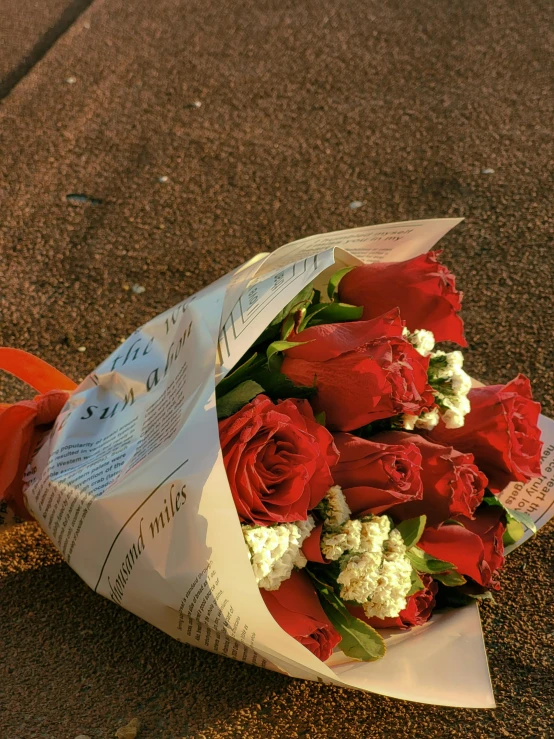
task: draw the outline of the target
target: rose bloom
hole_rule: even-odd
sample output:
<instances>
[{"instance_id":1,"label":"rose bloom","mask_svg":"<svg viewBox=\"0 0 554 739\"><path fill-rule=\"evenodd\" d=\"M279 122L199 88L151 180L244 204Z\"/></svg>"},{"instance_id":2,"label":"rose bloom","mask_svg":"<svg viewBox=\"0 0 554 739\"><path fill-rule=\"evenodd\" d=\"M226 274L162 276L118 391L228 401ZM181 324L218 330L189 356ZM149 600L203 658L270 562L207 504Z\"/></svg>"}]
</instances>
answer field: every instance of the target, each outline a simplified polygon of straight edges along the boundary
<instances>
[{"instance_id":1,"label":"rose bloom","mask_svg":"<svg viewBox=\"0 0 554 739\"><path fill-rule=\"evenodd\" d=\"M372 319L394 308L398 308L410 331L425 329L433 332L436 341L453 341L462 346L468 346L464 337L462 320L457 314L461 307L462 294L455 289L455 278L446 267L436 260L440 252L429 252L407 261L395 263L378 263L359 266L347 273L341 280L338 288L340 301L364 307L363 319Z\"/></svg>"},{"instance_id":2,"label":"rose bloom","mask_svg":"<svg viewBox=\"0 0 554 739\"><path fill-rule=\"evenodd\" d=\"M541 475L541 432L537 425L540 412L540 403L533 402L530 381L521 374L504 386L498 385L472 389L468 395L472 409L465 419L464 427L457 429L447 429L442 422L426 435L435 442L452 445L461 451L473 454L478 465L488 477L490 490L497 494L513 481L525 482Z\"/></svg>"},{"instance_id":3,"label":"rose bloom","mask_svg":"<svg viewBox=\"0 0 554 739\"><path fill-rule=\"evenodd\" d=\"M421 498L395 507L390 513L395 520L404 520L426 514L428 525L434 526L457 515L472 517L476 508L482 501L488 478L475 466L473 455L461 453L452 447L434 443L417 434L398 431L391 431L375 435L372 440L383 443L411 447L415 445L421 454L421 478L423 486L423 494Z\"/></svg>"},{"instance_id":4,"label":"rose bloom","mask_svg":"<svg viewBox=\"0 0 554 739\"><path fill-rule=\"evenodd\" d=\"M431 575L425 574L420 575L424 588L418 591L409 597L406 606L397 617L381 619L374 617L367 619L362 608L354 607L349 608L353 615L365 621L374 628L379 629L398 629L405 630L414 626L420 626L427 622L430 617L435 606L435 599L438 589L437 583L432 579Z\"/></svg>"},{"instance_id":5,"label":"rose bloom","mask_svg":"<svg viewBox=\"0 0 554 739\"><path fill-rule=\"evenodd\" d=\"M309 510L319 503L333 483L330 467L339 459L331 434L321 425L315 421L312 409L306 400L288 399L275 404L266 396L259 395L230 418L218 422L223 459L234 500L241 521L262 525L306 520Z\"/></svg>"},{"instance_id":6,"label":"rose bloom","mask_svg":"<svg viewBox=\"0 0 554 739\"><path fill-rule=\"evenodd\" d=\"M456 518L457 523L445 523L436 528L426 528L417 546L436 558L454 564L459 573L470 578L483 587L498 590L500 586L499 582L495 579L498 572L504 563L504 554L503 535L506 528L504 510L498 506L484 506L477 511L474 521L460 516Z\"/></svg>"},{"instance_id":7,"label":"rose bloom","mask_svg":"<svg viewBox=\"0 0 554 739\"><path fill-rule=\"evenodd\" d=\"M306 343L286 350L281 372L300 385L317 385L317 394L311 403L318 412L325 411L327 425L335 430L350 431L377 420L405 413L416 415L434 405L434 396L427 380L428 359L421 356L402 336L403 325L397 310L373 320L312 326L294 336L294 341Z\"/></svg>"},{"instance_id":8,"label":"rose bloom","mask_svg":"<svg viewBox=\"0 0 554 739\"><path fill-rule=\"evenodd\" d=\"M298 570L294 570L290 578L282 583L277 591L259 590L268 609L281 628L312 652L315 656L324 661L330 657L334 648L341 640L339 633L335 630L322 608L315 590L308 576Z\"/></svg>"},{"instance_id":9,"label":"rose bloom","mask_svg":"<svg viewBox=\"0 0 554 739\"><path fill-rule=\"evenodd\" d=\"M421 470L422 455L414 444L392 444L363 439L347 433L336 433L333 438L340 455L339 460L331 470L336 484L340 485L354 517L359 517L370 514L380 514L394 506L407 502L421 500L423 493Z\"/></svg>"}]
</instances>

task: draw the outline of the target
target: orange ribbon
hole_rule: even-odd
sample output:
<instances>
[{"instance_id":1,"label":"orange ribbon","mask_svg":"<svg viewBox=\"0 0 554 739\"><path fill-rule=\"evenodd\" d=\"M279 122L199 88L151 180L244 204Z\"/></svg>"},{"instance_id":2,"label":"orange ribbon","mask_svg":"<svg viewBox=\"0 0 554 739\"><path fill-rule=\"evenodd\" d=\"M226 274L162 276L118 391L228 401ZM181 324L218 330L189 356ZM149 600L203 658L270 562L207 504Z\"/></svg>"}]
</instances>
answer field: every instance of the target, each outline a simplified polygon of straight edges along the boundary
<instances>
[{"instance_id":1,"label":"orange ribbon","mask_svg":"<svg viewBox=\"0 0 554 739\"><path fill-rule=\"evenodd\" d=\"M0 347L0 370L5 370L28 384L40 393L33 400L23 401L13 404L0 404L0 499L6 500L16 515L27 520L31 518L24 504L23 495L23 477L27 466L41 438L52 426L72 392L77 386L72 380L44 361L22 350Z\"/></svg>"}]
</instances>

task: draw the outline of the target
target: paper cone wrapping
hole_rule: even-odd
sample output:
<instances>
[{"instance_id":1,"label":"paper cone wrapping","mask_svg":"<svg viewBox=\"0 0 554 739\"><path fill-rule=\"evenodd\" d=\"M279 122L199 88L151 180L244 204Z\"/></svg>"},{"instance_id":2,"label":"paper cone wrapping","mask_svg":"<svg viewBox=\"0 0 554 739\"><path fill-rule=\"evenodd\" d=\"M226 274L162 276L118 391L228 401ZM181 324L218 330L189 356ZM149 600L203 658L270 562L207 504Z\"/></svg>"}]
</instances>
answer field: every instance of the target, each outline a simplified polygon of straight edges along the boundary
<instances>
[{"instance_id":1,"label":"paper cone wrapping","mask_svg":"<svg viewBox=\"0 0 554 739\"><path fill-rule=\"evenodd\" d=\"M291 676L363 689L397 698L440 705L490 708L494 703L477 606L437 615L426 625L404 633L385 632L387 655L376 663L354 662L338 651L324 664L280 628L265 607L254 578L222 460L216 415L215 388L276 315L309 281L324 284L335 269L364 262L403 261L429 250L460 219L440 219L368 227L310 237L285 246L270 255L261 255L138 329L79 385L35 456L26 476L26 504L71 567L98 593L129 610L180 641L248 663L282 671ZM502 495L511 506L526 509L541 525L553 514L554 490L545 477L538 484L510 486ZM554 423L544 418L546 474L553 478Z\"/></svg>"}]
</instances>

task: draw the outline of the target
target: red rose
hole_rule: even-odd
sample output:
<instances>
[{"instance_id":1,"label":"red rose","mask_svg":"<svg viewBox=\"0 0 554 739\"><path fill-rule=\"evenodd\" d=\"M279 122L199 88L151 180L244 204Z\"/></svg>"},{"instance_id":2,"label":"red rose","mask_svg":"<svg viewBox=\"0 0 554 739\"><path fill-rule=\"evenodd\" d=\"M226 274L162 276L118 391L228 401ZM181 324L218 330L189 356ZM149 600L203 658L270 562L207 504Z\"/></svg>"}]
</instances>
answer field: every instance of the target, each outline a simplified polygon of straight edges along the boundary
<instances>
[{"instance_id":1,"label":"red rose","mask_svg":"<svg viewBox=\"0 0 554 739\"><path fill-rule=\"evenodd\" d=\"M311 651L315 656L324 661L330 657L334 648L342 639L327 617L321 606L316 592L310 581L309 577L300 571L294 570L290 578L282 583L277 591L259 590L268 609L281 628Z\"/></svg>"},{"instance_id":2,"label":"red rose","mask_svg":"<svg viewBox=\"0 0 554 739\"><path fill-rule=\"evenodd\" d=\"M455 289L455 278L444 265L438 264L437 257L440 252L429 252L407 261L396 263L379 263L359 266L347 273L338 284L340 301L364 307L363 318L367 320L378 316L394 308L399 308L402 317L410 330L425 329L432 331L436 341L452 341L467 347L463 332L463 321L457 314L461 307L462 294Z\"/></svg>"},{"instance_id":3,"label":"red rose","mask_svg":"<svg viewBox=\"0 0 554 739\"><path fill-rule=\"evenodd\" d=\"M329 467L339 459L331 434L315 421L311 407L306 400L289 399L275 404L264 395L259 395L230 418L218 422L224 464L240 520L265 526L273 523L306 520L308 511L319 503L333 483Z\"/></svg>"},{"instance_id":4,"label":"red rose","mask_svg":"<svg viewBox=\"0 0 554 739\"><path fill-rule=\"evenodd\" d=\"M318 392L312 403L316 410L325 412L328 425L332 428L344 431L353 430L376 420L391 417L401 413L418 414L434 405L434 397L427 380L428 359L417 353L410 343L402 338L402 324L397 310L373 320L312 326L296 335L293 340L306 343L286 351L281 371L296 383L309 386L315 382Z\"/></svg>"},{"instance_id":5,"label":"red rose","mask_svg":"<svg viewBox=\"0 0 554 739\"><path fill-rule=\"evenodd\" d=\"M423 494L420 500L416 500L395 507L391 514L396 520L404 520L426 514L428 525L435 526L457 515L472 517L476 508L482 501L488 478L475 466L473 455L462 453L451 447L433 443L417 434L398 431L391 431L376 435L373 439L381 443L403 445L409 447L416 446L421 454L421 476L423 487Z\"/></svg>"},{"instance_id":6,"label":"red rose","mask_svg":"<svg viewBox=\"0 0 554 739\"><path fill-rule=\"evenodd\" d=\"M396 618L388 618L382 619L374 617L366 621L376 629L400 629L404 630L414 626L420 626L427 622L430 617L435 606L435 597L439 587L429 574L422 574L421 577L424 587L422 590L418 591L408 598L407 605Z\"/></svg>"},{"instance_id":7,"label":"red rose","mask_svg":"<svg viewBox=\"0 0 554 739\"><path fill-rule=\"evenodd\" d=\"M465 417L464 427L457 429L447 429L442 422L432 431L428 433L429 438L440 443L451 444L461 451L472 453L478 465L489 478L489 488L497 494L513 481L525 482L534 477L541 476L541 432L537 425L540 412L540 404L532 400L531 386L528 378L521 374L504 386L498 385L472 389L469 394L471 410Z\"/></svg>"},{"instance_id":8,"label":"red rose","mask_svg":"<svg viewBox=\"0 0 554 739\"><path fill-rule=\"evenodd\" d=\"M478 510L474 521L460 516L455 519L460 523L443 524L436 528L426 528L418 543L419 547L434 557L454 564L459 573L472 579L483 587L498 590L500 585L494 578L504 562L504 554L503 535L506 528L504 510L498 506L485 506Z\"/></svg>"},{"instance_id":9,"label":"red rose","mask_svg":"<svg viewBox=\"0 0 554 739\"><path fill-rule=\"evenodd\" d=\"M420 474L422 457L416 446L412 444L389 444L360 438L347 433L336 433L334 439L340 456L337 464L331 469L335 483L341 486L349 506L354 516L359 517L372 513L379 514L398 504L420 500L423 494L423 488Z\"/></svg>"}]
</instances>

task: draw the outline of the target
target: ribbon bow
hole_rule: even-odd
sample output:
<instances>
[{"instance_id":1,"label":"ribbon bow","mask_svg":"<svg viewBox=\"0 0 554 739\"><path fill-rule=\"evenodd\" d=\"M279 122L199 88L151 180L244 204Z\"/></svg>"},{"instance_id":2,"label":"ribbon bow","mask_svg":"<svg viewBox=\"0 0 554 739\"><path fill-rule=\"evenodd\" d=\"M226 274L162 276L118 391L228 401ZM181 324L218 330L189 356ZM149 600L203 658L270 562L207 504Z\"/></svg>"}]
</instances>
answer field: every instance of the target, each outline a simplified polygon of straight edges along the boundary
<instances>
[{"instance_id":1,"label":"ribbon bow","mask_svg":"<svg viewBox=\"0 0 554 739\"><path fill-rule=\"evenodd\" d=\"M25 519L31 518L25 506L23 498L23 479L25 471L41 438L50 429L72 392L77 386L72 380L44 361L22 350L0 347L0 370L4 370L24 381L40 393L33 400L23 401L13 404L0 404L0 500L5 500L16 515Z\"/></svg>"}]
</instances>

